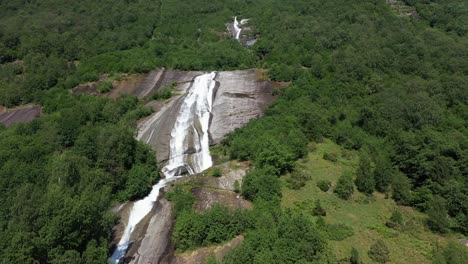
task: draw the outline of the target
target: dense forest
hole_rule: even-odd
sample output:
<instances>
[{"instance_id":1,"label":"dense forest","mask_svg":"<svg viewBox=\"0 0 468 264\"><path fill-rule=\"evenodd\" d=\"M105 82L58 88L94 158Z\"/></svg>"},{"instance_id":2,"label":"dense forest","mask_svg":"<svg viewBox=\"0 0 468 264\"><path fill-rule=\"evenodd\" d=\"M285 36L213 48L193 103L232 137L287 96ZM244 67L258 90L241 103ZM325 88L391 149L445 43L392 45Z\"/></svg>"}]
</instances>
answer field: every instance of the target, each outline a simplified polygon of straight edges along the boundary
<instances>
[{"instance_id":1,"label":"dense forest","mask_svg":"<svg viewBox=\"0 0 468 264\"><path fill-rule=\"evenodd\" d=\"M145 196L158 177L156 161L150 149L134 139L134 121L150 113L137 98L123 97L115 101L83 95L72 95L66 90L81 83L97 80L103 73L144 73L158 66L186 70L215 70L265 68L272 80L292 82L288 88L277 91L278 99L263 117L234 132L222 144L232 159L250 160L255 168L244 179L241 194L255 204L253 212L230 212L217 207L205 214L194 213L183 203L178 211L175 239L183 250L223 241L247 231L245 242L224 259L225 263L333 263L337 261L327 246L328 237L317 231L324 227L303 214L282 209L279 205L282 196L279 178L282 174L296 171L295 161L306 156L308 143L328 138L343 147L361 153L357 175L342 177L340 196L346 199L350 184L355 184L360 192L370 194L376 191L386 194L400 204L414 207L430 216L428 227L435 232L468 234L468 7L464 0L404 0L406 4L415 8L417 15L401 17L383 0L364 1L350 0L321 1L317 0L193 0L19 1L0 3L0 105L8 107L33 102L43 106L44 116L28 124L17 124L7 128L0 125L0 263L105 263L109 253L108 244L115 219L108 209L118 202ZM225 35L225 24L235 15L253 19L258 41L252 48L245 48ZM434 263L464 263L467 251L455 244L434 253ZM228 230L219 225L216 234L206 234L207 224L231 220ZM182 197L191 200L187 194L175 193L172 198Z\"/></svg>"}]
</instances>

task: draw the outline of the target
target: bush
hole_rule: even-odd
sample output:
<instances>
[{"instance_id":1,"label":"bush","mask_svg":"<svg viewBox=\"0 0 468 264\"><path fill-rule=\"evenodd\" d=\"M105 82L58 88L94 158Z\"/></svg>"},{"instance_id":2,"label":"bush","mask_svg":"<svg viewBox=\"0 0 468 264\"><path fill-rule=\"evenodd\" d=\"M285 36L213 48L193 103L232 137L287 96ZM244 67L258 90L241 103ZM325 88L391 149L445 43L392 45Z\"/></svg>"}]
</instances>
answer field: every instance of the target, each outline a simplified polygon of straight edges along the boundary
<instances>
[{"instance_id":1,"label":"bush","mask_svg":"<svg viewBox=\"0 0 468 264\"><path fill-rule=\"evenodd\" d=\"M290 175L290 176L286 181L289 188L297 190L305 186L308 179L309 181L310 177L303 171L299 171L295 170Z\"/></svg>"},{"instance_id":2,"label":"bush","mask_svg":"<svg viewBox=\"0 0 468 264\"><path fill-rule=\"evenodd\" d=\"M218 167L215 167L211 169L209 173L210 176L213 177L219 178L220 177L224 174L223 173L222 169Z\"/></svg>"},{"instance_id":3,"label":"bush","mask_svg":"<svg viewBox=\"0 0 468 264\"><path fill-rule=\"evenodd\" d=\"M153 95L152 98L154 100L166 100L172 97L173 96L172 89L173 88L167 87L161 92L158 92Z\"/></svg>"},{"instance_id":4,"label":"bush","mask_svg":"<svg viewBox=\"0 0 468 264\"><path fill-rule=\"evenodd\" d=\"M177 185L174 190L173 190L167 194L167 198L168 200L173 202L174 212L175 210L176 217L180 214L185 211L191 211L192 209L193 203L195 202L195 198L193 194L191 192L184 190L184 189L181 185Z\"/></svg>"},{"instance_id":5,"label":"bush","mask_svg":"<svg viewBox=\"0 0 468 264\"><path fill-rule=\"evenodd\" d=\"M427 223L430 229L436 232L444 233L448 231L448 226L449 228L450 224L448 217L448 211L446 207L446 200L439 196L434 196L431 202L428 212L427 212L429 217Z\"/></svg>"},{"instance_id":6,"label":"bush","mask_svg":"<svg viewBox=\"0 0 468 264\"><path fill-rule=\"evenodd\" d=\"M317 182L317 187L324 192L327 192L329 189L331 185L331 182L326 180L321 180Z\"/></svg>"},{"instance_id":7,"label":"bush","mask_svg":"<svg viewBox=\"0 0 468 264\"><path fill-rule=\"evenodd\" d=\"M442 248L437 248L434 253L433 262L435 264L463 264L467 263L468 257L468 250L465 246L460 243L456 241L450 241L446 247Z\"/></svg>"},{"instance_id":8,"label":"bush","mask_svg":"<svg viewBox=\"0 0 468 264\"><path fill-rule=\"evenodd\" d=\"M351 254L351 256L349 260L351 264L360 264L361 262L359 258L359 253L356 248L352 247Z\"/></svg>"},{"instance_id":9,"label":"bush","mask_svg":"<svg viewBox=\"0 0 468 264\"><path fill-rule=\"evenodd\" d=\"M341 199L345 199L346 200L350 199L354 191L354 187L351 174L347 173L344 173L339 179L337 183L337 185L334 191Z\"/></svg>"},{"instance_id":10,"label":"bush","mask_svg":"<svg viewBox=\"0 0 468 264\"><path fill-rule=\"evenodd\" d=\"M215 205L210 209L202 213L197 213L193 211L183 211L177 218L176 224L174 228L173 239L175 246L178 251L183 251L203 246L207 246L229 240L240 234L248 229L252 227L252 219L251 214L247 211L239 210L231 211L227 208L219 205Z\"/></svg>"},{"instance_id":11,"label":"bush","mask_svg":"<svg viewBox=\"0 0 468 264\"><path fill-rule=\"evenodd\" d=\"M324 153L323 158L323 159L333 162L337 162L338 159L338 155L335 153Z\"/></svg>"},{"instance_id":12,"label":"bush","mask_svg":"<svg viewBox=\"0 0 468 264\"><path fill-rule=\"evenodd\" d=\"M354 232L352 227L345 224L327 224L323 227L325 235L328 239L335 241L340 241L345 239L354 235Z\"/></svg>"},{"instance_id":13,"label":"bush","mask_svg":"<svg viewBox=\"0 0 468 264\"><path fill-rule=\"evenodd\" d=\"M386 226L391 227L389 228L397 229L403 226L403 217L401 213L397 210L395 210L392 214L391 218L386 222Z\"/></svg>"},{"instance_id":14,"label":"bush","mask_svg":"<svg viewBox=\"0 0 468 264\"><path fill-rule=\"evenodd\" d=\"M320 200L317 200L315 203L315 207L313 208L312 215L317 216L326 216L326 212L324 208L321 205Z\"/></svg>"},{"instance_id":15,"label":"bush","mask_svg":"<svg viewBox=\"0 0 468 264\"><path fill-rule=\"evenodd\" d=\"M234 183L234 191L235 193L239 193L241 192L241 188L240 184L238 180L235 180Z\"/></svg>"},{"instance_id":16,"label":"bush","mask_svg":"<svg viewBox=\"0 0 468 264\"><path fill-rule=\"evenodd\" d=\"M375 189L375 182L373 173L371 171L371 166L370 161L367 155L362 155L360 159L358 168L356 172L356 178L355 183L358 190L368 195L371 195Z\"/></svg>"},{"instance_id":17,"label":"bush","mask_svg":"<svg viewBox=\"0 0 468 264\"><path fill-rule=\"evenodd\" d=\"M105 81L98 83L96 87L97 92L101 93L105 93L111 91L113 88L112 82L110 81Z\"/></svg>"},{"instance_id":18,"label":"bush","mask_svg":"<svg viewBox=\"0 0 468 264\"><path fill-rule=\"evenodd\" d=\"M383 240L379 240L374 244L372 245L368 253L369 257L374 261L378 263L385 263L389 261L389 250Z\"/></svg>"}]
</instances>

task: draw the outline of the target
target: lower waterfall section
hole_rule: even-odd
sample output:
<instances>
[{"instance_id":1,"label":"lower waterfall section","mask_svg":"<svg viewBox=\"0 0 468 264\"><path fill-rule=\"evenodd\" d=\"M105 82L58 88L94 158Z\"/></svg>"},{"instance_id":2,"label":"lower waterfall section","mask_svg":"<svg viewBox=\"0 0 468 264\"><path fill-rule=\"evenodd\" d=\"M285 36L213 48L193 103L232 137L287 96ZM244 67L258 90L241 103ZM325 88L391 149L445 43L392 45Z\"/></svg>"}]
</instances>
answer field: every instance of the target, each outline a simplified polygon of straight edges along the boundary
<instances>
[{"instance_id":1,"label":"lower waterfall section","mask_svg":"<svg viewBox=\"0 0 468 264\"><path fill-rule=\"evenodd\" d=\"M145 198L134 203L130 212L128 222L125 228L123 235L109 261L113 264L118 264L125 255L132 241L131 236L135 228L151 211L158 198L161 188L165 187L167 184L185 174L193 174L198 173L212 166L212 161L209 148L209 130L210 120L213 103L213 94L216 87L216 73L212 72L198 76L194 79L192 84L185 96L174 126L171 132L170 148L168 164L162 170L166 179L161 179L157 184L153 186L150 194Z\"/></svg>"}]
</instances>

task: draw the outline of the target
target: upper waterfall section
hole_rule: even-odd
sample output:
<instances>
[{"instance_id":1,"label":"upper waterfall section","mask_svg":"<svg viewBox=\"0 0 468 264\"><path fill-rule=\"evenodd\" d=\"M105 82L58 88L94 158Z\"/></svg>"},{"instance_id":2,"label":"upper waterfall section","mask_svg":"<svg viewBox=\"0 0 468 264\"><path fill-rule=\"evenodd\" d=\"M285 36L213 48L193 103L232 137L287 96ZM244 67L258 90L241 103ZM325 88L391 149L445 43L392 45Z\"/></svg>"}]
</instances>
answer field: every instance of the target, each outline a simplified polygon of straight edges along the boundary
<instances>
[{"instance_id":1,"label":"upper waterfall section","mask_svg":"<svg viewBox=\"0 0 468 264\"><path fill-rule=\"evenodd\" d=\"M215 85L212 93L211 112L208 123L208 133L203 134L205 137L191 135L190 138L203 138L205 144L207 138L209 145L220 143L226 134L244 125L252 119L261 116L266 108L273 100L272 94L274 86L274 82L260 80L261 72L257 70L226 71L218 72L212 81L208 81L211 73L174 71L167 70L157 82L160 85L152 89L157 90L169 83L177 83L174 93L181 94L174 97L163 105L160 110L140 123L138 127L138 139L148 144L156 150L158 162L174 162L171 150L175 145L171 143L173 130L182 119L178 120L180 114L187 106L185 100L198 85L203 86ZM187 140L183 143L185 151L177 150L188 163L192 170L196 166L205 167L194 163L188 156L195 156L192 154L200 151L190 146L198 145ZM196 117L192 125L198 129L187 129L185 133L200 133L202 126L196 119L206 121L206 115L204 118Z\"/></svg>"},{"instance_id":2,"label":"upper waterfall section","mask_svg":"<svg viewBox=\"0 0 468 264\"><path fill-rule=\"evenodd\" d=\"M168 163L162 170L167 179L184 174L193 174L198 173L212 166L212 162L209 147L209 138L208 131L210 122L213 100L214 89L216 88L216 80L215 82L216 73L213 72L197 76L194 80L192 84L184 97L180 110L173 128L171 134Z\"/></svg>"}]
</instances>

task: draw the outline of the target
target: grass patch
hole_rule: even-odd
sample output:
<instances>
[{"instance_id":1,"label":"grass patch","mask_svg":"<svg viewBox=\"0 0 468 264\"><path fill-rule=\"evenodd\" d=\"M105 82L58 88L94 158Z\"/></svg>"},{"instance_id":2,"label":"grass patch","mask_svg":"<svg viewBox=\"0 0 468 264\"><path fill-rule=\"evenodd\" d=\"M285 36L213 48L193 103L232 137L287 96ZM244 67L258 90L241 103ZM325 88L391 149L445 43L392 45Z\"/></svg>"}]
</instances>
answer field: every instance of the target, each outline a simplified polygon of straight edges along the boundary
<instances>
[{"instance_id":1,"label":"grass patch","mask_svg":"<svg viewBox=\"0 0 468 264\"><path fill-rule=\"evenodd\" d=\"M393 200L385 198L384 194L376 193L370 197L360 193L356 189L350 200L342 200L335 194L322 191L317 185L324 185L323 182L331 182L332 186L336 185L337 180L343 172L355 172L358 162L358 154L353 151L345 151L329 140L324 140L324 143L314 144L314 151L301 161L301 166L311 177L302 188L298 190L288 188L288 175L281 178L282 186L282 206L288 208L297 208L301 210L310 211L313 201L320 200L321 205L327 213L323 220L329 225L335 225L344 224L352 228L354 234L340 241L329 241L332 249L339 259L351 257L351 250L354 246L358 251L363 263L373 263L367 253L371 246L380 239L384 240L390 251L390 263L431 263L432 251L439 244L446 245L448 238L430 232L424 225L425 215L409 207L397 206ZM404 226L398 231L385 225L396 208L401 212L404 220ZM336 153L336 161L324 160L324 153Z\"/></svg>"}]
</instances>

